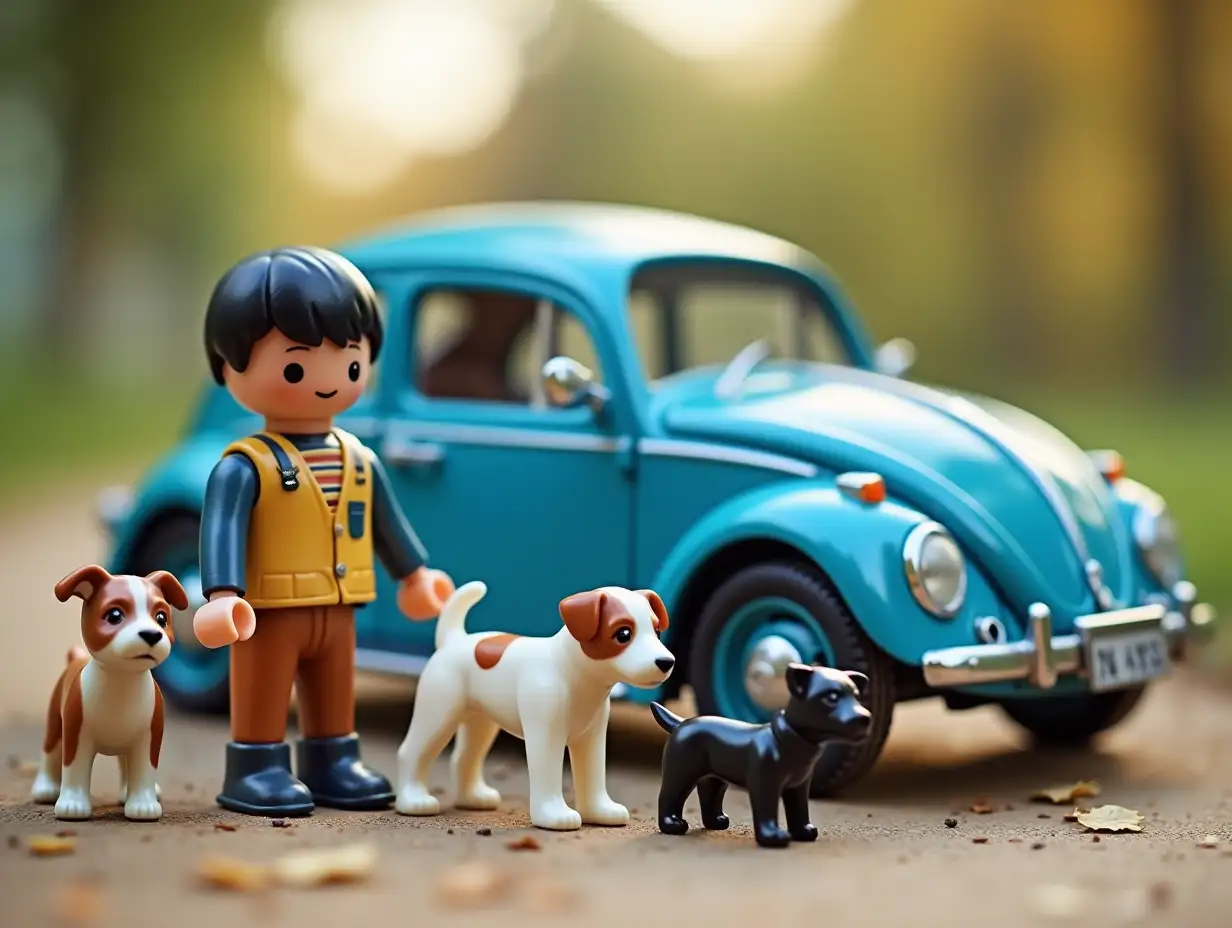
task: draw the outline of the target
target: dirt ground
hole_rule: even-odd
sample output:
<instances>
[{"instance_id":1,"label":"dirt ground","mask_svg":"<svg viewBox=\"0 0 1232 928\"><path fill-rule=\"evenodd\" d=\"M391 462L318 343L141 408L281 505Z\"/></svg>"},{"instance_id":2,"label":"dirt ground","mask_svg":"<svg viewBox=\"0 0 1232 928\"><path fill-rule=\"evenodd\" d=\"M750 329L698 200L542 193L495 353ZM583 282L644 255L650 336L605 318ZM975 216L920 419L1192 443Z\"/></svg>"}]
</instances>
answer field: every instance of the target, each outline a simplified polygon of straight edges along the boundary
<instances>
[{"instance_id":1,"label":"dirt ground","mask_svg":"<svg viewBox=\"0 0 1232 928\"><path fill-rule=\"evenodd\" d=\"M0 617L0 757L9 759L0 769L0 925L18 927L73 923L106 926L324 925L358 919L362 923L511 925L581 922L596 925L810 924L943 926L996 924L1001 928L1046 924L1228 926L1232 919L1232 822L1232 696L1185 675L1158 686L1135 716L1090 753L1036 753L991 709L952 715L932 704L903 707L881 765L849 798L812 804L820 840L781 851L756 849L751 838L747 803L736 793L729 801L734 827L725 833L661 836L652 824L661 736L642 710L617 711L610 737L611 794L635 810L631 827L564 834L533 832L540 849L515 851L508 845L525 835L525 771L518 743L502 746L489 762L491 777L506 799L499 813L445 813L434 819L322 812L286 828L224 812L212 803L221 778L225 720L170 716L161 777L165 818L158 824L128 824L112 803L117 776L109 758L95 765L96 820L85 824L56 823L49 808L28 803L29 764L38 758L45 699L77 630L75 608L56 604L50 589L63 573L99 556L99 539L87 520L92 498L83 494L10 514L0 529L0 564L8 597ZM264 863L295 849L339 847L367 843L378 852L375 873L360 885L241 894L205 889L195 874L201 858L216 854ZM1034 788L1092 778L1104 788L1098 800L1142 811L1143 833L1093 835L1063 817L1070 807L1028 803ZM365 681L360 723L368 760L388 773L409 716L409 686L401 681ZM461 908L441 891L468 861L503 887L485 908ZM31 856L25 841L66 828L75 832L75 853L47 858ZM975 800L986 798L992 814L971 812ZM433 782L447 786L443 765ZM1200 847L1213 834L1219 846Z\"/></svg>"}]
</instances>

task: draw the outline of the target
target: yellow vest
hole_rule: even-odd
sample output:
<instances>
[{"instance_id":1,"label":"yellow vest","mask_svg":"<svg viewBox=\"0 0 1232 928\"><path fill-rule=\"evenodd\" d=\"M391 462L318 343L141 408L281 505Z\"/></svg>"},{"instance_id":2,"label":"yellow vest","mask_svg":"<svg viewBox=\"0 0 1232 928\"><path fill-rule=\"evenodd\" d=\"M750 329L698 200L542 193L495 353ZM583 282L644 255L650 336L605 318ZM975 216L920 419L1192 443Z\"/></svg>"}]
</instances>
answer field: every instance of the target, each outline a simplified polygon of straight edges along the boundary
<instances>
[{"instance_id":1,"label":"yellow vest","mask_svg":"<svg viewBox=\"0 0 1232 928\"><path fill-rule=\"evenodd\" d=\"M247 544L245 599L257 609L359 603L375 600L376 584L372 538L372 468L366 451L355 437L339 429L332 430L341 445L343 468L341 491L335 512L331 510L301 454L290 441L275 433L261 433L277 443L298 471L298 488L288 491L282 483L276 456L262 440L254 436L231 443L223 454L242 453L253 463L259 476L259 496L251 514Z\"/></svg>"}]
</instances>

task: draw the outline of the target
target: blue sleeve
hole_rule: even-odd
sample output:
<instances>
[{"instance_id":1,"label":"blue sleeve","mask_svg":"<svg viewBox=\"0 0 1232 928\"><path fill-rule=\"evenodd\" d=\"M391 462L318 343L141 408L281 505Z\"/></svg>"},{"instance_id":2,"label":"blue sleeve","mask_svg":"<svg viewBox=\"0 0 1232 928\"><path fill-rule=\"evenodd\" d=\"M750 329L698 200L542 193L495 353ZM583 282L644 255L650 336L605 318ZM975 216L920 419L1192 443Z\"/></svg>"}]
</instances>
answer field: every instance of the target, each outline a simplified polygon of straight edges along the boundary
<instances>
[{"instance_id":1,"label":"blue sleeve","mask_svg":"<svg viewBox=\"0 0 1232 928\"><path fill-rule=\"evenodd\" d=\"M230 590L243 597L246 589L246 552L250 517L259 493L259 478L253 463L244 454L234 453L222 458L212 471L207 484L202 514L200 545L200 559L202 590L207 599L213 592Z\"/></svg>"},{"instance_id":2,"label":"blue sleeve","mask_svg":"<svg viewBox=\"0 0 1232 928\"><path fill-rule=\"evenodd\" d=\"M399 505L393 491L385 469L375 454L369 454L368 459L373 479L373 540L375 553L390 575L396 580L403 579L427 563L427 553Z\"/></svg>"}]
</instances>

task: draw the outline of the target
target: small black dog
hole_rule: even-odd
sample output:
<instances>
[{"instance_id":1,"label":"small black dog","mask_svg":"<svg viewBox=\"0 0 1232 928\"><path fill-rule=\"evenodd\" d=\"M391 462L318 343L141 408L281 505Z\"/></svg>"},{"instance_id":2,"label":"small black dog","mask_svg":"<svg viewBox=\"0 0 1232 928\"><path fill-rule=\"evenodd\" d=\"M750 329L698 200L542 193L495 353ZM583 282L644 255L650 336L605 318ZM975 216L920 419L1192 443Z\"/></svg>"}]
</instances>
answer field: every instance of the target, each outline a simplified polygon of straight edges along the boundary
<instances>
[{"instance_id":1,"label":"small black dog","mask_svg":"<svg viewBox=\"0 0 1232 928\"><path fill-rule=\"evenodd\" d=\"M659 829L663 834L684 835L689 827L683 816L683 804L696 787L705 829L724 830L730 825L722 804L729 783L749 792L757 844L763 847L785 847L792 841L814 841L819 833L809 820L809 794L812 772L826 741L858 742L868 735L871 714L859 701L859 688L869 683L864 674L793 663L786 670L789 703L766 724L753 725L710 715L684 720L657 703L650 703L655 720L670 736L664 750L658 812ZM788 828L786 832L778 825L778 802L782 798Z\"/></svg>"}]
</instances>

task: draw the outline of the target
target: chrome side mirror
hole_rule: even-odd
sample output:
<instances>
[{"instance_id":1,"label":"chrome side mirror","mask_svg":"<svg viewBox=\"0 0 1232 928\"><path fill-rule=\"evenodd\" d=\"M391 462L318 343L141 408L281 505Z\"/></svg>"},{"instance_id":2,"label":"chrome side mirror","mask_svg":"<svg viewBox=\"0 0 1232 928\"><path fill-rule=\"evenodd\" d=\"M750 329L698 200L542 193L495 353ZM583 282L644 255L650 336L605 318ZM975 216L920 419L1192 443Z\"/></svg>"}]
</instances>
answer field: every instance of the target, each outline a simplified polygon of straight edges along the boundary
<instances>
[{"instance_id":1,"label":"chrome side mirror","mask_svg":"<svg viewBox=\"0 0 1232 928\"><path fill-rule=\"evenodd\" d=\"M875 367L878 372L893 377L900 377L907 373L915 363L917 356L916 348L912 342L904 338L895 337L882 344L877 350L875 356Z\"/></svg>"},{"instance_id":2,"label":"chrome side mirror","mask_svg":"<svg viewBox=\"0 0 1232 928\"><path fill-rule=\"evenodd\" d=\"M596 383L593 372L575 360L565 356L558 356L550 359L543 365L542 376L545 394L550 405L559 408L569 409L587 405L598 413L608 400L608 392L600 385Z\"/></svg>"}]
</instances>

